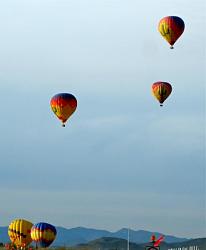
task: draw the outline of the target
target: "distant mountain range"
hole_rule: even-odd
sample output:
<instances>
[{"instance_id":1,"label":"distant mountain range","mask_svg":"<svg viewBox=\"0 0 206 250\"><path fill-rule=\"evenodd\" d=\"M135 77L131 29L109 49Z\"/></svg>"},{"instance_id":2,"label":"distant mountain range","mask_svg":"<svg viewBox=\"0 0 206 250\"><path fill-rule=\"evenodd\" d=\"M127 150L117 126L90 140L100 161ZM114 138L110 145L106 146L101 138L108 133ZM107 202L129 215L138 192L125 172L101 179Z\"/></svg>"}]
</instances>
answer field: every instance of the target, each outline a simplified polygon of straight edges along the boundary
<instances>
[{"instance_id":1,"label":"distant mountain range","mask_svg":"<svg viewBox=\"0 0 206 250\"><path fill-rule=\"evenodd\" d=\"M114 238L127 240L128 234L128 229L124 228L120 230L115 232L111 232L106 230L91 229L89 228L79 227L68 229L61 227L56 227L57 231L57 237L54 242L52 246L73 246L81 244L86 244L92 241L102 238ZM158 237L163 233L145 231L143 230L130 230L130 242L132 242L138 244L142 244L150 241L151 234L155 234L157 238ZM8 235L8 227L0 227L0 242L5 243L10 241ZM184 238L180 238L173 236L169 235L165 235L165 241L163 242L170 243L177 243L186 241L189 239Z\"/></svg>"},{"instance_id":2,"label":"distant mountain range","mask_svg":"<svg viewBox=\"0 0 206 250\"><path fill-rule=\"evenodd\" d=\"M118 231L114 232L112 232L104 230L91 229L82 227L78 227L70 229L66 229L61 227L57 227L57 234L58 234L57 238L54 243L54 245L64 245L69 246L67 245L73 246L78 244L87 243L94 240L104 237L110 237L114 238L127 239L128 235L128 229L124 228ZM138 230L139 231L130 230L130 241L136 243L144 243L149 241L151 236L154 233L148 231ZM172 236L167 236L169 235L165 236L165 241L169 243L181 242L187 240L186 238L179 238ZM154 234L158 237L159 236L163 234L156 232Z\"/></svg>"}]
</instances>

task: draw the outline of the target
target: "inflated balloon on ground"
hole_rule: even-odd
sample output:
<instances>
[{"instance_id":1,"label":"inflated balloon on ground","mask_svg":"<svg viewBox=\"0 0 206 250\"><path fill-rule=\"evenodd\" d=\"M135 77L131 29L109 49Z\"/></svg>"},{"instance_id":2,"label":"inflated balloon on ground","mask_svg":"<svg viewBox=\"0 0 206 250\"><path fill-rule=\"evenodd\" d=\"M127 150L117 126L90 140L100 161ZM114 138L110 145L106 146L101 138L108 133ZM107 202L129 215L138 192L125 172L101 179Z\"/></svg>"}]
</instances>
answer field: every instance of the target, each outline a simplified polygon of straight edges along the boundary
<instances>
[{"instance_id":1,"label":"inflated balloon on ground","mask_svg":"<svg viewBox=\"0 0 206 250\"><path fill-rule=\"evenodd\" d=\"M32 242L31 235L31 229L33 225L32 223L26 220L22 219L17 219L13 221L12 221L9 226L8 229L8 234L11 241L17 248L21 247L25 247Z\"/></svg>"},{"instance_id":2,"label":"inflated balloon on ground","mask_svg":"<svg viewBox=\"0 0 206 250\"><path fill-rule=\"evenodd\" d=\"M43 247L44 248L49 246L53 242L56 237L57 232L55 227L52 225L44 222L41 222L34 224L32 228L31 229L31 237L34 242L36 242L36 243L39 247Z\"/></svg>"}]
</instances>

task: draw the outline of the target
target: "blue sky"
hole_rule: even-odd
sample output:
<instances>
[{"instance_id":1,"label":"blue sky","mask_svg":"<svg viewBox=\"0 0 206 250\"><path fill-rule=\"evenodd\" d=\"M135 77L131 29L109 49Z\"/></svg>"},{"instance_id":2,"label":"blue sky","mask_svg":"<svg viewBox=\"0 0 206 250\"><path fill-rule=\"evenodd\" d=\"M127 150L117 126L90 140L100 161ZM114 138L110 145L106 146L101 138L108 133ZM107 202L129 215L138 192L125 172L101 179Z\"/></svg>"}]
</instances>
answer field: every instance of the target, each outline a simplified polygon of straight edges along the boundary
<instances>
[{"instance_id":1,"label":"blue sky","mask_svg":"<svg viewBox=\"0 0 206 250\"><path fill-rule=\"evenodd\" d=\"M1 226L8 225L13 219L21 217L34 222L45 221L58 226L71 227L82 226L106 229L114 231L124 227L149 230L186 237L198 237L205 236L205 81L205 34L202 30L205 26L205 5L203 0L193 1L184 0L180 1L146 0L142 1L104 0L42 0L9 0L0 2L0 83L1 116L0 131L0 159L1 177L0 186L1 208L0 214ZM51 96L60 92L74 93L78 101L78 107L64 129L51 112L49 104ZM175 49L170 51L169 46L156 30L160 19L168 15L178 15L185 21L185 32L175 45ZM173 91L162 109L151 95L151 84L160 80L170 82L173 87Z\"/></svg>"}]
</instances>

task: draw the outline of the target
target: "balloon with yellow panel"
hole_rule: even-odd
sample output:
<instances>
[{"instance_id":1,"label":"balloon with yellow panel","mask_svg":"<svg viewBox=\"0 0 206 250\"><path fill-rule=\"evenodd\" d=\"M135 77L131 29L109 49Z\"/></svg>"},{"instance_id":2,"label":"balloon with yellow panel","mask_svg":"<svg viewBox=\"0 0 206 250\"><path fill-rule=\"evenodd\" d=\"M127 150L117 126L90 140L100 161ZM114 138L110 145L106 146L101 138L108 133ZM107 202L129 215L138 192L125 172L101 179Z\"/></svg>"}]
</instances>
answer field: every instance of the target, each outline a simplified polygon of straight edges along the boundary
<instances>
[{"instance_id":1,"label":"balloon with yellow panel","mask_svg":"<svg viewBox=\"0 0 206 250\"><path fill-rule=\"evenodd\" d=\"M31 229L31 237L32 239L37 245L39 247L45 248L51 245L54 240L55 240L57 232L55 227L52 225L44 222L41 222L34 224L32 228Z\"/></svg>"},{"instance_id":2,"label":"balloon with yellow panel","mask_svg":"<svg viewBox=\"0 0 206 250\"><path fill-rule=\"evenodd\" d=\"M31 222L23 219L14 219L10 224L8 228L8 234L11 241L17 248L24 248L32 242L31 235L31 229L33 225Z\"/></svg>"}]
</instances>

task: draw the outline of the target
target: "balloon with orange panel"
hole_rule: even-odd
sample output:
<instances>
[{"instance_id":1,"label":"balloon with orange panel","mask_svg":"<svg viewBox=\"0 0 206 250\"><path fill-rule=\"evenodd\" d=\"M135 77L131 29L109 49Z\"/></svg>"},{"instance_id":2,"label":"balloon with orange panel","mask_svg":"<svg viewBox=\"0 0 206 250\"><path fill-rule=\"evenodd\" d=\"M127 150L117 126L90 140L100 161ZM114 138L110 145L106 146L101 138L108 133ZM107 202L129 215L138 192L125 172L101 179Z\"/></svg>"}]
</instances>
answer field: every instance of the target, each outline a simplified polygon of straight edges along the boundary
<instances>
[{"instance_id":1,"label":"balloon with orange panel","mask_svg":"<svg viewBox=\"0 0 206 250\"><path fill-rule=\"evenodd\" d=\"M31 235L30 235L33 224L30 222L26 220L22 219L17 219L13 221L12 221L9 226L8 229L8 234L11 241L17 248L24 248L29 244L32 242Z\"/></svg>"},{"instance_id":2,"label":"balloon with orange panel","mask_svg":"<svg viewBox=\"0 0 206 250\"><path fill-rule=\"evenodd\" d=\"M62 126L65 127L65 124L68 119L75 111L77 107L77 100L74 95L67 93L59 93L52 97L50 103L51 108L54 113L62 123Z\"/></svg>"},{"instance_id":3,"label":"balloon with orange panel","mask_svg":"<svg viewBox=\"0 0 206 250\"><path fill-rule=\"evenodd\" d=\"M184 22L180 17L176 16L168 16L161 19L158 26L158 29L160 33L163 37L171 46L170 48L173 49L173 46L178 39L182 34L184 32L185 26Z\"/></svg>"},{"instance_id":4,"label":"balloon with orange panel","mask_svg":"<svg viewBox=\"0 0 206 250\"><path fill-rule=\"evenodd\" d=\"M152 88L152 93L157 100L159 101L161 107L162 105L163 107L163 103L168 97L171 93L172 91L172 87L169 83L160 81L153 83Z\"/></svg>"}]
</instances>

